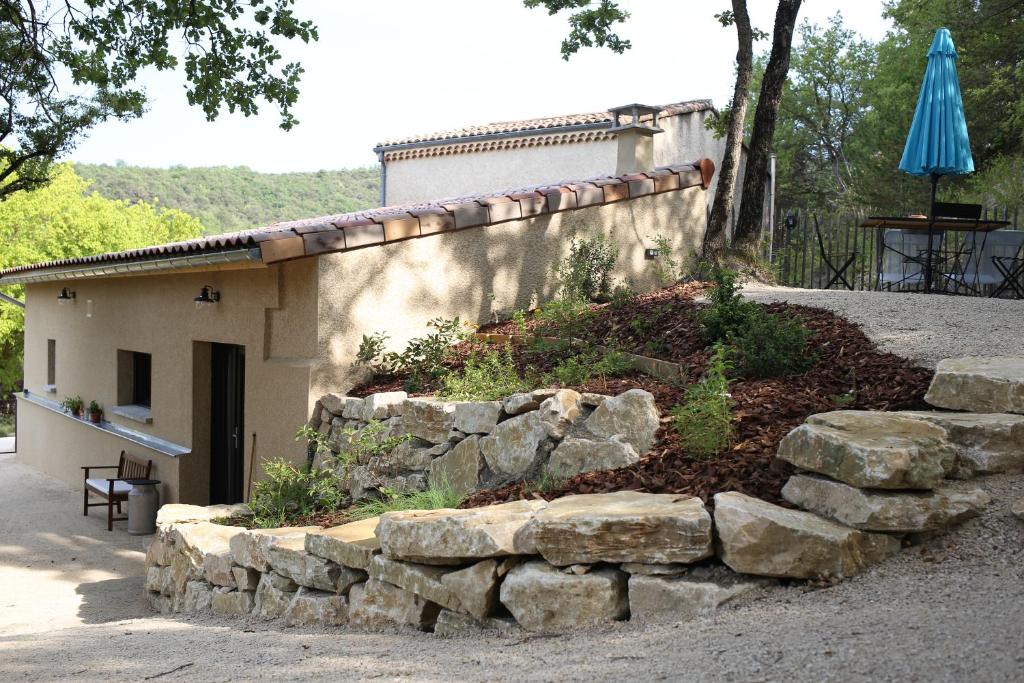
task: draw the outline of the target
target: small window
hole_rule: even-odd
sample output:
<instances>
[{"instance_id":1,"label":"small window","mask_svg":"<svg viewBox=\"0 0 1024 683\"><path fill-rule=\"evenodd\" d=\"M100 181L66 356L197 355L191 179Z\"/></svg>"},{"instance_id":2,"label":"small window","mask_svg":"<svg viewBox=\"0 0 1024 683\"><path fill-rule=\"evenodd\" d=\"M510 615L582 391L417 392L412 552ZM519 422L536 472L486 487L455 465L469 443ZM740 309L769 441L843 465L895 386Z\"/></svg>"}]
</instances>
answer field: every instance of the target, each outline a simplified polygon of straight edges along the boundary
<instances>
[{"instance_id":1,"label":"small window","mask_svg":"<svg viewBox=\"0 0 1024 683\"><path fill-rule=\"evenodd\" d=\"M56 365L55 361L56 355L56 341L50 338L47 342L47 390L51 391L55 390L56 380Z\"/></svg>"},{"instance_id":2,"label":"small window","mask_svg":"<svg viewBox=\"0 0 1024 683\"><path fill-rule=\"evenodd\" d=\"M123 406L130 405L146 407L151 407L151 354L132 351L118 350L118 363L117 392L118 404Z\"/></svg>"}]
</instances>

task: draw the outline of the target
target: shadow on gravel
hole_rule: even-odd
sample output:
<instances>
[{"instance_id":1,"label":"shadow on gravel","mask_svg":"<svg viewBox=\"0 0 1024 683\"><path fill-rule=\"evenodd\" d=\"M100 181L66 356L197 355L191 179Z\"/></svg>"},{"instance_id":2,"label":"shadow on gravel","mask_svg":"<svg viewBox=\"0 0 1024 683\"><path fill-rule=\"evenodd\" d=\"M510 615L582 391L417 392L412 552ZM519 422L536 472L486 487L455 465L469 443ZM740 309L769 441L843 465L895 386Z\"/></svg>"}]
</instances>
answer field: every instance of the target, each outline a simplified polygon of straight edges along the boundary
<instances>
[{"instance_id":1,"label":"shadow on gravel","mask_svg":"<svg viewBox=\"0 0 1024 683\"><path fill-rule=\"evenodd\" d=\"M83 597L78 610L78 616L85 624L99 624L128 619L153 616L144 599L144 577L140 575L79 584L75 592Z\"/></svg>"}]
</instances>

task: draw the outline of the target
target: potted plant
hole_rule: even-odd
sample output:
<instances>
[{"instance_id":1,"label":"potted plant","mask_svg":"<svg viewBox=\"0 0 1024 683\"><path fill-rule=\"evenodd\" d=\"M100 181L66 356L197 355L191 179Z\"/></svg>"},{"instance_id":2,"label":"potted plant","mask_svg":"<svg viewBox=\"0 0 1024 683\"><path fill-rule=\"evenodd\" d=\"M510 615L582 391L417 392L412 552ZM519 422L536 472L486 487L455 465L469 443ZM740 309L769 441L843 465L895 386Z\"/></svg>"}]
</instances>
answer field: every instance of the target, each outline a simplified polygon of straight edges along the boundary
<instances>
[{"instance_id":1,"label":"potted plant","mask_svg":"<svg viewBox=\"0 0 1024 683\"><path fill-rule=\"evenodd\" d=\"M83 409L83 400L79 395L74 397L65 397L61 404L64 410L68 413L76 417L82 417Z\"/></svg>"},{"instance_id":2,"label":"potted plant","mask_svg":"<svg viewBox=\"0 0 1024 683\"><path fill-rule=\"evenodd\" d=\"M101 422L103 414L102 406L96 401L92 400L88 407L89 417L91 422L98 424Z\"/></svg>"}]
</instances>

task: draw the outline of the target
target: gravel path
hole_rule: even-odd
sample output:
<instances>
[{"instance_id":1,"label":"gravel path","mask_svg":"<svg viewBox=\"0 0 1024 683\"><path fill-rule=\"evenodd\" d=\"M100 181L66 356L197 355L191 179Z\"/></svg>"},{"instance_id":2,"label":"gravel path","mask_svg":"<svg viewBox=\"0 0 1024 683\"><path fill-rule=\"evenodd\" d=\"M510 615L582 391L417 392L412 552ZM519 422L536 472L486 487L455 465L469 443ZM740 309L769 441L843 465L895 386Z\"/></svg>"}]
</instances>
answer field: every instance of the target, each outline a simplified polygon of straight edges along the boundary
<instances>
[{"instance_id":1,"label":"gravel path","mask_svg":"<svg viewBox=\"0 0 1024 683\"><path fill-rule=\"evenodd\" d=\"M743 288L744 296L756 301L780 301L832 310L863 326L867 334L885 350L907 357L926 367L935 367L942 358L973 355L1021 355L1024 351L1024 301L911 293L832 290L813 290L749 285Z\"/></svg>"},{"instance_id":2,"label":"gravel path","mask_svg":"<svg viewBox=\"0 0 1024 683\"><path fill-rule=\"evenodd\" d=\"M141 599L144 539L106 531L98 512L86 519L79 514L79 493L18 463L10 456L0 456L0 680L142 680L176 681L409 679L431 681L693 680L708 681L1018 681L1024 668L1024 524L1009 513L1010 502L1024 497L1024 476L991 477L955 486L981 486L994 498L984 514L946 535L915 547L851 580L831 587L779 586L698 621L645 625L627 623L555 637L531 635L447 639L415 632L360 633L343 628L324 631L252 623L243 631L240 622L209 618L188 620L151 615ZM748 295L832 308L858 321L895 351L913 348L911 356L931 365L954 347L966 353L1020 353L1021 302L986 302L895 294L816 292L759 288ZM874 316L899 321L890 338ZM985 321L991 331L974 333L974 324ZM931 332L910 333L915 320Z\"/></svg>"}]
</instances>

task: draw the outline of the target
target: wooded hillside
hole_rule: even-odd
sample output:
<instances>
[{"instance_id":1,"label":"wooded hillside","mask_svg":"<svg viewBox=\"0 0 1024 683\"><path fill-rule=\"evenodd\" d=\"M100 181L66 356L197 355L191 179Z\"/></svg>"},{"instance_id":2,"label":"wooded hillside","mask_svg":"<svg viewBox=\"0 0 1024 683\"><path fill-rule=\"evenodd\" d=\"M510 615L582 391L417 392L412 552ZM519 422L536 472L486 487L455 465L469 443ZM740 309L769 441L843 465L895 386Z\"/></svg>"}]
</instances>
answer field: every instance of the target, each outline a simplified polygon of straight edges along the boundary
<instances>
[{"instance_id":1,"label":"wooded hillside","mask_svg":"<svg viewBox=\"0 0 1024 683\"><path fill-rule=\"evenodd\" d=\"M194 167L149 168L123 165L74 164L74 168L79 175L94 182L89 188L108 198L153 203L180 210L199 219L207 233L216 233L251 228L275 222L377 207L379 196L379 171L372 167L331 171L271 174L255 172L245 167Z\"/></svg>"}]
</instances>

